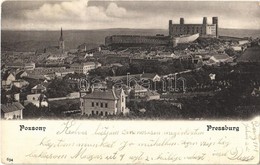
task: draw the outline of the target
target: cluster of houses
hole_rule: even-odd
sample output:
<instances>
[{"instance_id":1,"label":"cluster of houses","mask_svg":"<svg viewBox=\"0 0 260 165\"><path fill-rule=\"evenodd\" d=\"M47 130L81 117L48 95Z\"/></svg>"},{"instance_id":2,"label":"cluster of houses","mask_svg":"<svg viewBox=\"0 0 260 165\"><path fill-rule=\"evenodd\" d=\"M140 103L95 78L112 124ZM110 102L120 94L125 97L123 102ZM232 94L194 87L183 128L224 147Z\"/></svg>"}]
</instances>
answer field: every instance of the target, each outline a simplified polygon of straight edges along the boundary
<instances>
[{"instance_id":1,"label":"cluster of houses","mask_svg":"<svg viewBox=\"0 0 260 165\"><path fill-rule=\"evenodd\" d=\"M51 81L56 78L62 78L67 75L77 73L87 74L91 70L101 66L101 64L97 62L76 63L72 64L70 68L62 67L36 67L34 62L24 64L16 65L11 65L9 64L2 67L1 88L6 91L7 95L6 97L10 98L7 104L2 104L1 108L2 116L7 119L10 119L12 115L9 114L15 113L15 119L20 118L22 119L22 111L22 107L26 105L31 103L38 107L43 106L48 107L48 99L44 94L47 90L47 88ZM30 89L30 93L26 95L26 100L24 100L23 105L20 102L20 92L25 89L30 85L30 80L35 80L41 82ZM17 115L18 112L17 107L21 108L19 111L21 114ZM17 91L12 91L13 87L17 89ZM76 98L73 96L67 96L70 97Z\"/></svg>"}]
</instances>

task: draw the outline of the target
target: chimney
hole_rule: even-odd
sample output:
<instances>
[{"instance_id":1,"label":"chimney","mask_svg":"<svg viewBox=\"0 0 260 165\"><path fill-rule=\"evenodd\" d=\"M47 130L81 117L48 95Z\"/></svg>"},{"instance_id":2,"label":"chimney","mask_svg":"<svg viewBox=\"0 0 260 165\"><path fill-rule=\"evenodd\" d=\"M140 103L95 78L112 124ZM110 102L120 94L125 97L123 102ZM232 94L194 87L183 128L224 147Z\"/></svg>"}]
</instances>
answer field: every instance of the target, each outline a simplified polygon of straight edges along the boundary
<instances>
[{"instance_id":1,"label":"chimney","mask_svg":"<svg viewBox=\"0 0 260 165\"><path fill-rule=\"evenodd\" d=\"M182 26L185 22L184 23L184 18L180 18L180 23Z\"/></svg>"}]
</instances>

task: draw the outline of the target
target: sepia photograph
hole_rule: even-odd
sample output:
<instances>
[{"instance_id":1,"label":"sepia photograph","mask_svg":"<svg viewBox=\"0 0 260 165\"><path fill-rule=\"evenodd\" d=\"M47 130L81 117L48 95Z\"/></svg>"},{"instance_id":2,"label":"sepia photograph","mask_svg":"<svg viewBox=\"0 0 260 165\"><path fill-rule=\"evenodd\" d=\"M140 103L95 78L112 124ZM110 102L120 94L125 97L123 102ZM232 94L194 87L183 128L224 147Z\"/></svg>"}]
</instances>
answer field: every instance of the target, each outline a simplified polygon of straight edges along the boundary
<instances>
[{"instance_id":1,"label":"sepia photograph","mask_svg":"<svg viewBox=\"0 0 260 165\"><path fill-rule=\"evenodd\" d=\"M2 154L2 162L9 164L14 163L55 163L104 164L108 163L147 164L160 163L164 164L181 163L191 164L207 163L224 164L259 163L260 69L260 3L256 1L173 1L69 0L56 1L46 0L8 0L1 3L1 130L4 158ZM26 150L24 157L18 153L11 153L16 148L7 140L11 135L24 139L28 138L34 140L28 146L35 145L41 149L26 148L19 140L17 145ZM176 149L173 153L169 152L171 147L177 147L180 152L194 152L197 145L202 152L195 152L188 156L180 156ZM210 147L214 149L208 158L205 146ZM85 137L90 139L89 143L79 144L78 141L86 141ZM218 138L209 143L208 137ZM92 155L85 154L93 149ZM194 142L185 139L198 139ZM62 151L64 155L56 155ZM138 149L144 150L137 154ZM112 155L105 155L108 151ZM170 132L174 130L181 132ZM190 138L185 136L195 136ZM102 139L99 143L98 138Z\"/></svg>"}]
</instances>

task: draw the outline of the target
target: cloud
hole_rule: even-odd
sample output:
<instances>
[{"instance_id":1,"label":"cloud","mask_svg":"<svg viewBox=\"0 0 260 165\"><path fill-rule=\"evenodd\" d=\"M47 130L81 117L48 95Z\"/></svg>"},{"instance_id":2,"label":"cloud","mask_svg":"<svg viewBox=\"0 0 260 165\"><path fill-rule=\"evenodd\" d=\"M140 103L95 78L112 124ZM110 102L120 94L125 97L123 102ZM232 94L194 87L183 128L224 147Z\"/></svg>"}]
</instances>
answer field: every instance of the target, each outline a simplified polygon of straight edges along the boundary
<instances>
[{"instance_id":1,"label":"cloud","mask_svg":"<svg viewBox=\"0 0 260 165\"><path fill-rule=\"evenodd\" d=\"M117 7L119 6L115 3L110 3L107 8L106 10L106 14L109 16L116 17L122 17L126 15L126 9L121 7Z\"/></svg>"},{"instance_id":2,"label":"cloud","mask_svg":"<svg viewBox=\"0 0 260 165\"><path fill-rule=\"evenodd\" d=\"M38 9L30 10L25 11L24 14L26 18L30 20L41 21L46 21L46 23L49 21L53 22L68 21L72 21L70 20L77 21L91 21L95 20L99 21L104 20L108 20L109 18L106 14L103 7L92 6L88 6L88 1L86 0L77 0L75 1L58 3L56 4L51 4L47 3L43 5Z\"/></svg>"},{"instance_id":3,"label":"cloud","mask_svg":"<svg viewBox=\"0 0 260 165\"><path fill-rule=\"evenodd\" d=\"M65 29L95 29L118 28L160 28L167 29L168 25L168 20L172 19L174 23L179 23L179 17L185 17L185 23L202 23L202 17L207 16L209 21L210 22L212 16L219 16L219 26L225 28L249 28L260 29L259 14L260 14L259 5L254 4L256 2L238 2L234 4L233 2L180 2L174 1L155 2L151 3L147 1L106 1L70 0L72 1L56 2L50 2L43 1L32 4L28 2L22 5L15 1L8 1L2 6L3 10L2 21L2 29L31 30L52 30L59 29L61 26Z\"/></svg>"}]
</instances>

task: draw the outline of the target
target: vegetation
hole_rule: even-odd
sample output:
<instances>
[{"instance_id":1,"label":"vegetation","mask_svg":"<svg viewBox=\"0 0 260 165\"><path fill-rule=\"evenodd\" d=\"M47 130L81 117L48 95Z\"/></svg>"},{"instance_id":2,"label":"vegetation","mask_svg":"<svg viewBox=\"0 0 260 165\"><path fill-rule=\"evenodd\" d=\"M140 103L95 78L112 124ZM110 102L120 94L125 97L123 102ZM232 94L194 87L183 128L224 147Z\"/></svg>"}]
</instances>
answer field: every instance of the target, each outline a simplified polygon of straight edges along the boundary
<instances>
[{"instance_id":1,"label":"vegetation","mask_svg":"<svg viewBox=\"0 0 260 165\"><path fill-rule=\"evenodd\" d=\"M103 78L110 76L116 76L127 75L127 73L136 74L140 74L144 72L147 73L156 73L160 75L163 75L172 73L182 71L186 69L190 69L194 68L194 64L190 63L192 62L190 61L171 60L171 61L164 62L156 61L143 61L131 63L127 65L125 65L121 67L105 68L98 68L90 71L89 74L91 76L100 76Z\"/></svg>"},{"instance_id":2,"label":"vegetation","mask_svg":"<svg viewBox=\"0 0 260 165\"><path fill-rule=\"evenodd\" d=\"M64 97L68 95L69 93L74 92L79 90L78 86L76 84L72 83L70 83L68 79L61 79L55 78L57 79L52 80L47 89L46 97L47 96L49 98Z\"/></svg>"},{"instance_id":3,"label":"vegetation","mask_svg":"<svg viewBox=\"0 0 260 165\"><path fill-rule=\"evenodd\" d=\"M30 103L25 106L25 110L23 112L23 118L26 119L30 119L47 118L55 116L51 113L47 107L38 107L31 103Z\"/></svg>"}]
</instances>

